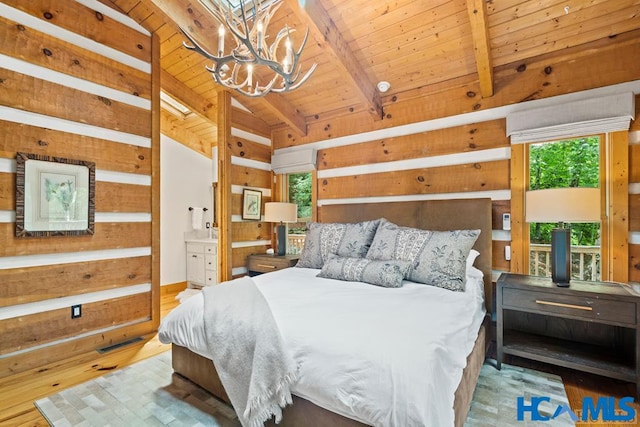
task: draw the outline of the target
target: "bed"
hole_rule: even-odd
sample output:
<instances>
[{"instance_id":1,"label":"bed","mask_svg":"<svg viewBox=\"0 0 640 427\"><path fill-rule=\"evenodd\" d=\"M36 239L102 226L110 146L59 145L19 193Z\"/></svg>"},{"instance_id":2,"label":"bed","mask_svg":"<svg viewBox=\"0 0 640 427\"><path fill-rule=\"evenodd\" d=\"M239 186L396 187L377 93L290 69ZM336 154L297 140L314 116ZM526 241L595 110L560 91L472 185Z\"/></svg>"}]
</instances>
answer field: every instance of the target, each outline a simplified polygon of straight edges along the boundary
<instances>
[{"instance_id":1,"label":"bed","mask_svg":"<svg viewBox=\"0 0 640 427\"><path fill-rule=\"evenodd\" d=\"M418 411L432 423L447 420L445 424L463 425L488 345L487 325L484 304L489 311L492 299L491 284L491 199L451 200L322 206L318 218L324 223L352 223L383 218L397 225L431 230L478 229L480 233L473 246L480 254L472 264L483 274L476 278L477 285L468 285L464 293L404 281L401 288L389 289L356 282L347 283L330 278L314 279L319 271L312 268L292 268L255 277L256 284L271 306L286 343L301 361L306 370L293 390L293 404L285 408L281 425L304 426L406 425L413 415L377 410L384 407L409 407L405 412ZM413 380L410 373L398 382L390 381L401 391L393 390L391 395L400 400L389 399L386 391L367 389L371 384L350 379L359 366L367 366L367 361L359 360L363 354L399 354L406 365L423 363L422 357L409 357L414 345L394 337L393 328L403 329L403 322L420 326L405 328L423 333L423 322L438 322L440 318L436 305L445 306L444 300L452 300L453 306L464 304L469 307L455 315L460 318L460 332L449 334L448 339L461 349L446 355L448 366L428 355L431 381ZM175 372L191 380L224 401L230 402L207 352L192 339L170 338L163 330L162 341L172 341L173 368ZM354 310L362 321L369 325L371 337L352 348L348 326L339 327L350 316L348 307L357 306L363 292L367 294L367 304L371 304L371 312ZM311 318L324 319L299 327L291 320L297 308ZM392 315L389 322L379 322L387 316L385 303L396 299L404 308ZM347 337L341 344L333 346L326 330L344 329ZM428 310L420 310L419 301L441 301ZM197 318L196 299L190 301L189 316ZM415 395L440 402L436 405L406 397ZM321 287L303 286L295 287L295 283L310 283L315 280L322 281ZM376 339L376 333L383 334L387 330L385 341L366 346ZM447 381L452 382L449 392L439 396L438 392ZM458 328L445 320L437 329ZM299 292L303 302L298 303L288 297ZM330 310L326 312L325 300L332 301ZM340 379L342 368L350 380ZM355 388L344 388L349 381L354 382ZM412 337L418 348L421 341ZM351 357L357 362L347 365ZM315 384L327 381L321 388ZM372 379L384 383L385 379ZM314 301L305 306L304 301Z\"/></svg>"}]
</instances>

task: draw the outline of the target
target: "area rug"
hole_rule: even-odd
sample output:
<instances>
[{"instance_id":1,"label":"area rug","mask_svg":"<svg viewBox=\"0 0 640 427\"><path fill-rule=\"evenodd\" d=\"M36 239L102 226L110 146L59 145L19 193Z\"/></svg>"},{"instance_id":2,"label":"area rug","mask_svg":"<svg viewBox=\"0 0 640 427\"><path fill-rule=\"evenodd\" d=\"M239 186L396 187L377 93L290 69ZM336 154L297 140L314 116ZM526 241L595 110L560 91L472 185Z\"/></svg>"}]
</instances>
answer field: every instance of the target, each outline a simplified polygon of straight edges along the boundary
<instances>
[{"instance_id":1,"label":"area rug","mask_svg":"<svg viewBox=\"0 0 640 427\"><path fill-rule=\"evenodd\" d=\"M216 399L194 384L172 373L170 351L161 354L34 402L36 406L50 424L55 427L78 426L170 426L174 427L191 426L240 426L232 408ZM552 416L559 405L567 404L567 397L560 377L553 375L503 364L500 372L495 367L495 361L488 359L482 368L465 427L534 426L531 421L517 422L517 397L524 396L527 403L531 396L549 396L552 403L539 406L541 416ZM562 416L540 425L564 427L574 425L569 416Z\"/></svg>"},{"instance_id":2,"label":"area rug","mask_svg":"<svg viewBox=\"0 0 640 427\"><path fill-rule=\"evenodd\" d=\"M213 397L201 388L173 373L171 362L171 352L167 351L108 374L36 401L35 405L51 426L58 427L74 426L91 427L118 426L128 427L147 426L170 426L174 427L191 426L241 426L232 408Z\"/></svg>"},{"instance_id":3,"label":"area rug","mask_svg":"<svg viewBox=\"0 0 640 427\"><path fill-rule=\"evenodd\" d=\"M529 427L533 426L562 427L575 425L569 413L565 412L563 408L569 409L568 400L561 377L556 375L508 365L503 363L500 372L495 367L497 362L492 359L487 359L482 367L467 419L464 427L483 427L492 426L499 427L516 426ZM523 421L517 421L517 398L522 396L524 405L530 405L532 396L549 398L538 405L539 416L548 417L549 421L531 421L531 412L523 412Z\"/></svg>"}]
</instances>

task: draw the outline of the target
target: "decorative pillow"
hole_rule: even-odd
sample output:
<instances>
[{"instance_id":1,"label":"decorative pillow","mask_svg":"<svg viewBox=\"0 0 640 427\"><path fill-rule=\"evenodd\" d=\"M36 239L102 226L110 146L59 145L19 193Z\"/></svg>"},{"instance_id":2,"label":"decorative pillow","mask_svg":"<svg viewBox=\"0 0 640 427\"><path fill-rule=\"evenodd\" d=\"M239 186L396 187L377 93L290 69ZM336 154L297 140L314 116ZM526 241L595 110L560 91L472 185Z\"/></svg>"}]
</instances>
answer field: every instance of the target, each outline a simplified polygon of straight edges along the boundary
<instances>
[{"instance_id":1,"label":"decorative pillow","mask_svg":"<svg viewBox=\"0 0 640 427\"><path fill-rule=\"evenodd\" d=\"M402 281L410 266L410 262L406 261L394 260L381 261L362 258L342 257L335 254L329 254L329 256L317 277L321 277L347 281L354 281L363 282L379 286L391 288L396 288L402 286Z\"/></svg>"},{"instance_id":2,"label":"decorative pillow","mask_svg":"<svg viewBox=\"0 0 640 427\"><path fill-rule=\"evenodd\" d=\"M412 262L406 278L412 281L422 283L456 291L464 291L467 258L472 247L480 233L480 230L468 230L434 231L399 226L390 222L386 219L382 219L366 258L377 260L403 260Z\"/></svg>"},{"instance_id":3,"label":"decorative pillow","mask_svg":"<svg viewBox=\"0 0 640 427\"><path fill-rule=\"evenodd\" d=\"M322 223L312 222L308 224L304 246L301 252L299 261L296 266L308 268L322 268L330 253L334 253L340 256L356 258L365 258L377 229L380 219L355 223Z\"/></svg>"}]
</instances>

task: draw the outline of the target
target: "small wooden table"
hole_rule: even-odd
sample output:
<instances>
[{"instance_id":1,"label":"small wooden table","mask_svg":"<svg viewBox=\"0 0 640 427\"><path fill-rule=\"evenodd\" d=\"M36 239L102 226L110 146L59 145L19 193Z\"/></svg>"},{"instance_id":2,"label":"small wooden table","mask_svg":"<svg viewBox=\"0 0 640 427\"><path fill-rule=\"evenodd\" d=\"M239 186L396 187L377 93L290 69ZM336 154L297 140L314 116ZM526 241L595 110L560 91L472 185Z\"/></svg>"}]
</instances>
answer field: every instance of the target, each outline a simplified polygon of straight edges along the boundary
<instances>
[{"instance_id":1,"label":"small wooden table","mask_svg":"<svg viewBox=\"0 0 640 427\"><path fill-rule=\"evenodd\" d=\"M295 266L299 259L299 255L285 255L281 256L268 254L254 254L247 257L247 267L249 275L253 276L264 273L275 271L286 268Z\"/></svg>"},{"instance_id":2,"label":"small wooden table","mask_svg":"<svg viewBox=\"0 0 640 427\"><path fill-rule=\"evenodd\" d=\"M573 279L568 288L557 287L549 278L503 273L497 281L497 366L499 370L505 353L512 355L636 383L638 395L640 396L640 298L624 285L616 283L578 281Z\"/></svg>"}]
</instances>

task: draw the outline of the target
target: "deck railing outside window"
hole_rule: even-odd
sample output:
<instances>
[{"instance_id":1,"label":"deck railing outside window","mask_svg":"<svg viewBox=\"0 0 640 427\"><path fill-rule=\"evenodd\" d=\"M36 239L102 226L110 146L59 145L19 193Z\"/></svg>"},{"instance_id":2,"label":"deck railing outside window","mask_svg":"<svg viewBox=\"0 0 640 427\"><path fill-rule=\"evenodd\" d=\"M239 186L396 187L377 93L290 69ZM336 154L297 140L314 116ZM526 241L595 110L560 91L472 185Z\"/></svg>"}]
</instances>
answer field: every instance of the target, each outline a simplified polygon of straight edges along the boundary
<instances>
[{"instance_id":1,"label":"deck railing outside window","mask_svg":"<svg viewBox=\"0 0 640 427\"><path fill-rule=\"evenodd\" d=\"M571 245L572 278L580 280L595 281L600 280L600 246L575 246ZM551 277L551 255L551 245L545 244L530 244L530 275Z\"/></svg>"},{"instance_id":2,"label":"deck railing outside window","mask_svg":"<svg viewBox=\"0 0 640 427\"><path fill-rule=\"evenodd\" d=\"M304 245L306 234L288 234L287 253L292 254L300 254Z\"/></svg>"}]
</instances>

